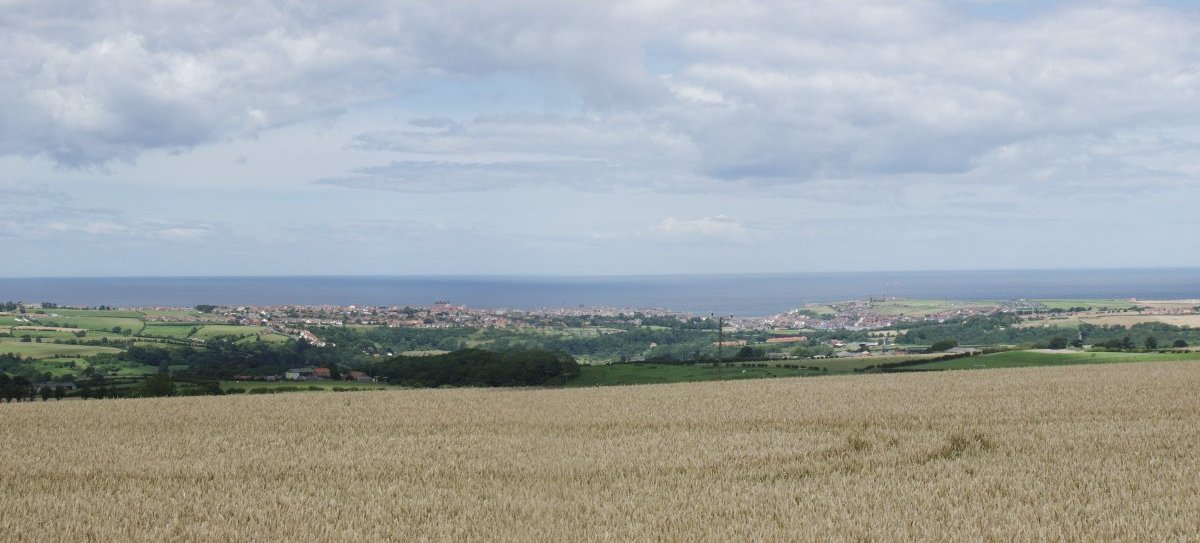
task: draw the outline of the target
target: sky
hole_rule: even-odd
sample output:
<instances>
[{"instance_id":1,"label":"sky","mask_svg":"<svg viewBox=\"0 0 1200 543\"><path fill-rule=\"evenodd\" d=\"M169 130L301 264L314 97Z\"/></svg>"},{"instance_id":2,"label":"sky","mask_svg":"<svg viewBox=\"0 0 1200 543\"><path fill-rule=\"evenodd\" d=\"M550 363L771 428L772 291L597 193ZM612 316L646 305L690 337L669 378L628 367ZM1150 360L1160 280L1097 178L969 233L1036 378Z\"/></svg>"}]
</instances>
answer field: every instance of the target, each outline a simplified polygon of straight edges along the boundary
<instances>
[{"instance_id":1,"label":"sky","mask_svg":"<svg viewBox=\"0 0 1200 543\"><path fill-rule=\"evenodd\" d=\"M426 2L103 1L0 0L0 276L355 275L505 274L586 275L1200 266L1200 36L1200 3L1179 1L779 0L712 2L701 0Z\"/></svg>"}]
</instances>

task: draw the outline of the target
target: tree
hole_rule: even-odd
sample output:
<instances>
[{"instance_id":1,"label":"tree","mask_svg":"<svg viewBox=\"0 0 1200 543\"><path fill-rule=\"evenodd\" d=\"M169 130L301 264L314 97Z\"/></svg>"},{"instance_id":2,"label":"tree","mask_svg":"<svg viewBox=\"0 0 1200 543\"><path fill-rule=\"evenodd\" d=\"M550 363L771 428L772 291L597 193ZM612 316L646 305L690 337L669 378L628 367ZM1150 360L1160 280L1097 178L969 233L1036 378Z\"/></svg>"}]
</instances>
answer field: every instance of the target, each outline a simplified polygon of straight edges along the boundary
<instances>
[{"instance_id":1,"label":"tree","mask_svg":"<svg viewBox=\"0 0 1200 543\"><path fill-rule=\"evenodd\" d=\"M947 338L936 342L929 347L928 352L943 352L958 346L958 340L951 338Z\"/></svg>"},{"instance_id":2,"label":"tree","mask_svg":"<svg viewBox=\"0 0 1200 543\"><path fill-rule=\"evenodd\" d=\"M1174 341L1173 346L1175 348L1184 348L1188 347L1188 344L1186 340L1182 339L1178 339Z\"/></svg>"},{"instance_id":3,"label":"tree","mask_svg":"<svg viewBox=\"0 0 1200 543\"><path fill-rule=\"evenodd\" d=\"M150 377L137 388L135 395L138 397L148 397L171 396L176 395L176 388L174 383L168 375L162 374L157 374Z\"/></svg>"},{"instance_id":4,"label":"tree","mask_svg":"<svg viewBox=\"0 0 1200 543\"><path fill-rule=\"evenodd\" d=\"M1157 339L1153 336L1147 336L1144 341L1144 345L1147 350L1155 350L1158 348L1158 344Z\"/></svg>"},{"instance_id":5,"label":"tree","mask_svg":"<svg viewBox=\"0 0 1200 543\"><path fill-rule=\"evenodd\" d=\"M1058 350L1065 349L1068 344L1068 339L1062 336L1056 336L1048 341L1047 346L1050 349Z\"/></svg>"},{"instance_id":6,"label":"tree","mask_svg":"<svg viewBox=\"0 0 1200 543\"><path fill-rule=\"evenodd\" d=\"M52 394L52 391L49 386L44 385L39 389L39 393L43 401L48 401L48 400Z\"/></svg>"},{"instance_id":7,"label":"tree","mask_svg":"<svg viewBox=\"0 0 1200 543\"><path fill-rule=\"evenodd\" d=\"M54 392L54 396L57 402L64 398L66 392L64 387L60 385L60 386L55 387Z\"/></svg>"}]
</instances>

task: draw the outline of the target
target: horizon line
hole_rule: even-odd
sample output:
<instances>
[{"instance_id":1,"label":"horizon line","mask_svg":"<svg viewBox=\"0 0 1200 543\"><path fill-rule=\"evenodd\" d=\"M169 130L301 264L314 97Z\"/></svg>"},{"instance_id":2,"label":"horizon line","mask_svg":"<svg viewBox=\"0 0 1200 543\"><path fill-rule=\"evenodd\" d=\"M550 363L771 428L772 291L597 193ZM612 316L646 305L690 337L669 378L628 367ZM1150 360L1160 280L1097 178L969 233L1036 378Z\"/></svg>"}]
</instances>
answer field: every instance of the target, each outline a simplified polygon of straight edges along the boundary
<instances>
[{"instance_id":1,"label":"horizon line","mask_svg":"<svg viewBox=\"0 0 1200 543\"><path fill-rule=\"evenodd\" d=\"M860 270L788 271L778 272L724 272L702 273L673 272L669 273L615 274L552 274L530 273L470 273L462 274L440 273L382 274L241 274L219 275L83 275L27 276L0 276L0 280L118 279L219 279L350 278L366 279L381 278L438 278L473 279L534 278L557 279L595 279L673 277L779 276L800 275L842 275L939 273L1044 272L1180 271L1193 270L1200 271L1200 266L1151 266L1147 267L1070 267L1048 268L984 268L928 269Z\"/></svg>"}]
</instances>

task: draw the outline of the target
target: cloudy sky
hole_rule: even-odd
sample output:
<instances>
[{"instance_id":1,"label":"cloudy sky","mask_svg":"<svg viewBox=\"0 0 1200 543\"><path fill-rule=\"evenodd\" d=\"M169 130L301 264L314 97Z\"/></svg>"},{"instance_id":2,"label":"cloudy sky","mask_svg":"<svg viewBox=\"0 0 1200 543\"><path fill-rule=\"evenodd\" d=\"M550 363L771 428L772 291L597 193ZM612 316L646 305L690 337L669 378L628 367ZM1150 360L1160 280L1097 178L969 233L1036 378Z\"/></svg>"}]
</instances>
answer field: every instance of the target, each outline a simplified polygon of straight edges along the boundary
<instances>
[{"instance_id":1,"label":"cloudy sky","mask_svg":"<svg viewBox=\"0 0 1200 543\"><path fill-rule=\"evenodd\" d=\"M0 276L414 274L624 274L873 270L1200 266L1200 38L1200 9L1188 1L708 1L688 0L338 3L0 0Z\"/></svg>"}]
</instances>

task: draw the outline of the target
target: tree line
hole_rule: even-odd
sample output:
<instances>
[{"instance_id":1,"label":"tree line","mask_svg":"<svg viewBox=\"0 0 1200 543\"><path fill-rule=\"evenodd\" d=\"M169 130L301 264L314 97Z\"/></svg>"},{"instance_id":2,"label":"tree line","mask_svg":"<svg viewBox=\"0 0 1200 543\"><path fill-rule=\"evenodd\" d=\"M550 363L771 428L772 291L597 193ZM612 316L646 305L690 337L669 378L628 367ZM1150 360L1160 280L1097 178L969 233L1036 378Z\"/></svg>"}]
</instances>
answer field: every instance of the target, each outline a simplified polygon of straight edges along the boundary
<instances>
[{"instance_id":1,"label":"tree line","mask_svg":"<svg viewBox=\"0 0 1200 543\"><path fill-rule=\"evenodd\" d=\"M400 356L374 364L371 368L371 374L387 379L389 383L417 387L472 386L502 387L507 386L542 386L563 384L580 373L579 365L573 357L564 353L556 353L538 349L497 352L478 349L464 349L445 354L420 357Z\"/></svg>"}]
</instances>

